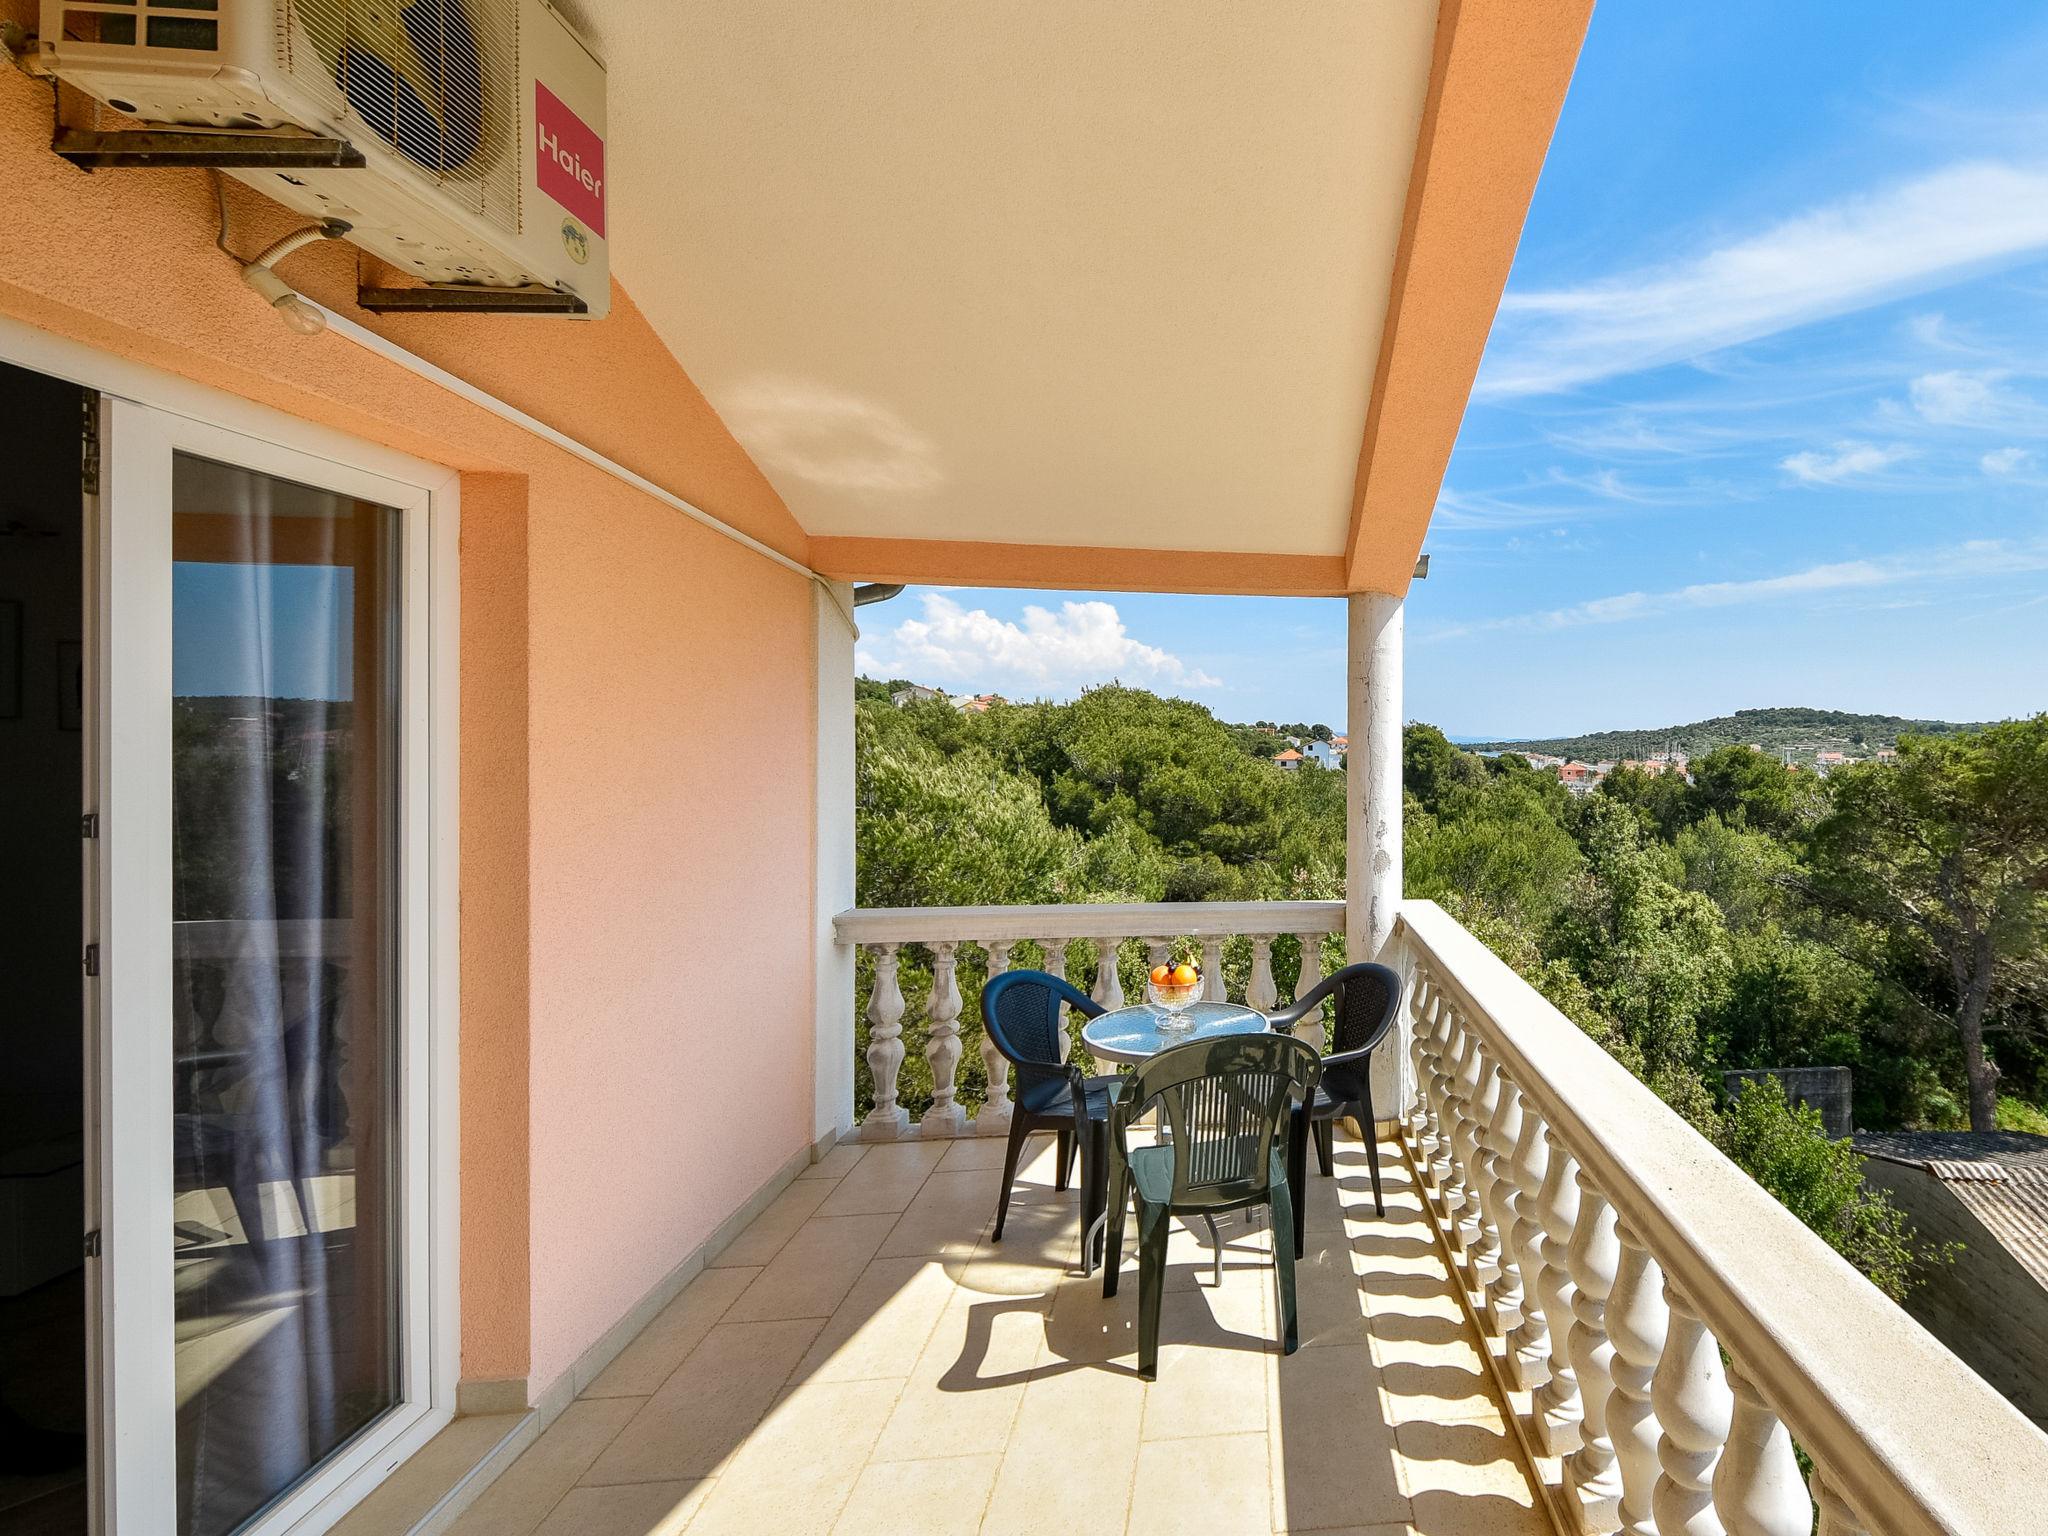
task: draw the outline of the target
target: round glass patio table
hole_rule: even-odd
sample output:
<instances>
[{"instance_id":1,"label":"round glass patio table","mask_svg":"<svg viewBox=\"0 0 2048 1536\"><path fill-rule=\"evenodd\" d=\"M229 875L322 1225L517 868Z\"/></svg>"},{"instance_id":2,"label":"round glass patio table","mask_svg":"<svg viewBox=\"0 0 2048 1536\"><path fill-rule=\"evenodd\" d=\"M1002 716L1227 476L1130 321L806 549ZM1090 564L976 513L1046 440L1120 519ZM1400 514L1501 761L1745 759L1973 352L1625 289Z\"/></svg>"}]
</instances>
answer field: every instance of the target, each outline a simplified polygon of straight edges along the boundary
<instances>
[{"instance_id":1,"label":"round glass patio table","mask_svg":"<svg viewBox=\"0 0 2048 1536\"><path fill-rule=\"evenodd\" d=\"M1081 1030L1083 1043L1096 1060L1129 1065L1139 1064L1163 1049L1190 1041L1228 1035L1259 1034L1268 1029L1266 1017L1247 1007L1226 1002L1200 1001L1183 1010L1180 1029L1163 1028L1159 1009L1143 1003L1108 1011L1088 1021Z\"/></svg>"}]
</instances>

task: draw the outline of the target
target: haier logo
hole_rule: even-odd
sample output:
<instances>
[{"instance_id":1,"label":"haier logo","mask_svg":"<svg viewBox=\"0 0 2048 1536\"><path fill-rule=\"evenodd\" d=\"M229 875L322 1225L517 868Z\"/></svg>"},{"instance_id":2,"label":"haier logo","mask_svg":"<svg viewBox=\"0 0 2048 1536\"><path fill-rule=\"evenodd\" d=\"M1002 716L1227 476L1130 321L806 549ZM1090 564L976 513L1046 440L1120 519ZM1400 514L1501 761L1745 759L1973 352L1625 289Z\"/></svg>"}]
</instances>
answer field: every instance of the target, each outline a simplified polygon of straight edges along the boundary
<instances>
[{"instance_id":1,"label":"haier logo","mask_svg":"<svg viewBox=\"0 0 2048 1536\"><path fill-rule=\"evenodd\" d=\"M535 81L535 122L537 138L536 181L540 190L602 237L605 233L604 194L604 142L539 81Z\"/></svg>"}]
</instances>

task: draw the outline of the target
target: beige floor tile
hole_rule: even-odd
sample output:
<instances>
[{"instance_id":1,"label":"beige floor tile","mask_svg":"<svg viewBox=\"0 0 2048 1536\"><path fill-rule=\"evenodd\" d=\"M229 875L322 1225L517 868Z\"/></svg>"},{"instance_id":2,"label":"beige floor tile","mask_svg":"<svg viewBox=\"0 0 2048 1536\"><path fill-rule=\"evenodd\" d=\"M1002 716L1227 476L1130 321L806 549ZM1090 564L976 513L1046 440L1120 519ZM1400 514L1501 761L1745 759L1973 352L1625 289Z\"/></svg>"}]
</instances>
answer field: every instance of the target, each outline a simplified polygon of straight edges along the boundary
<instances>
[{"instance_id":1,"label":"beige floor tile","mask_svg":"<svg viewBox=\"0 0 2048 1536\"><path fill-rule=\"evenodd\" d=\"M1264 1292L1271 1274L1258 1270L1226 1271L1226 1284L1219 1290L1207 1286L1163 1297L1157 1378L1147 1386L1141 1438L1151 1440L1264 1432L1267 1426L1266 1372L1273 1344ZM1137 1316L1135 1286L1126 1286L1118 1299L1127 1303L1134 1340Z\"/></svg>"},{"instance_id":2,"label":"beige floor tile","mask_svg":"<svg viewBox=\"0 0 2048 1536\"><path fill-rule=\"evenodd\" d=\"M868 1460L869 1454L900 1389L900 1382L806 1383L778 1404L725 1469L689 1528L692 1536L826 1536L836 1524Z\"/></svg>"},{"instance_id":3,"label":"beige floor tile","mask_svg":"<svg viewBox=\"0 0 2048 1536\"><path fill-rule=\"evenodd\" d=\"M458 1416L409 1459L397 1467L333 1528L337 1536L382 1536L391 1530L408 1530L437 1504L451 1485L468 1474L521 1426L525 1414Z\"/></svg>"},{"instance_id":4,"label":"beige floor tile","mask_svg":"<svg viewBox=\"0 0 2048 1536\"><path fill-rule=\"evenodd\" d=\"M797 1231L738 1298L726 1314L731 1322L795 1318L829 1318L839 1307L895 1223L895 1216L883 1215L814 1218Z\"/></svg>"},{"instance_id":5,"label":"beige floor tile","mask_svg":"<svg viewBox=\"0 0 2048 1536\"><path fill-rule=\"evenodd\" d=\"M969 1258L994 1215L1000 1175L983 1170L947 1171L942 1167L928 1177L885 1240L878 1256L885 1258L934 1255L963 1259Z\"/></svg>"},{"instance_id":6,"label":"beige floor tile","mask_svg":"<svg viewBox=\"0 0 2048 1536\"><path fill-rule=\"evenodd\" d=\"M769 1262L837 1187L837 1182L820 1179L798 1179L782 1191L759 1216L726 1247L708 1261L707 1267L760 1267Z\"/></svg>"},{"instance_id":7,"label":"beige floor tile","mask_svg":"<svg viewBox=\"0 0 2048 1536\"><path fill-rule=\"evenodd\" d=\"M879 1536L879 1532L903 1536L974 1536L979 1530L1001 1457L987 1455L930 1460L871 1464L861 1474L834 1530L844 1536Z\"/></svg>"},{"instance_id":8,"label":"beige floor tile","mask_svg":"<svg viewBox=\"0 0 2048 1536\"><path fill-rule=\"evenodd\" d=\"M711 1483L675 1481L608 1487L573 1488L553 1509L537 1530L537 1536L677 1536L696 1514Z\"/></svg>"},{"instance_id":9,"label":"beige floor tile","mask_svg":"<svg viewBox=\"0 0 2048 1536\"><path fill-rule=\"evenodd\" d=\"M1383 1416L1370 1349L1361 1345L1302 1349L1291 1356L1275 1357L1269 1390L1270 1446L1273 1492L1272 1518L1275 1529L1309 1530L1367 1523L1397 1523L1408 1518L1409 1508L1400 1476L1396 1432Z\"/></svg>"},{"instance_id":10,"label":"beige floor tile","mask_svg":"<svg viewBox=\"0 0 2048 1536\"><path fill-rule=\"evenodd\" d=\"M1421 1420L1483 1419L1501 1423L1501 1406L1468 1320L1388 1311L1371 1319L1371 1351L1379 1368L1380 1384L1388 1418L1396 1424Z\"/></svg>"},{"instance_id":11,"label":"beige floor tile","mask_svg":"<svg viewBox=\"0 0 2048 1536\"><path fill-rule=\"evenodd\" d=\"M836 1381L908 1378L955 1290L942 1265L933 1259L895 1258L872 1261L827 1324L796 1372L798 1380Z\"/></svg>"},{"instance_id":12,"label":"beige floor tile","mask_svg":"<svg viewBox=\"0 0 2048 1536\"><path fill-rule=\"evenodd\" d=\"M1078 1206L1075 1194L1021 1185L1011 1204L1002 1241L984 1238L954 1277L964 1289L988 1295L1048 1296L1066 1272L1077 1269L1079 1258Z\"/></svg>"},{"instance_id":13,"label":"beige floor tile","mask_svg":"<svg viewBox=\"0 0 2048 1536\"><path fill-rule=\"evenodd\" d=\"M1496 1425L1473 1421L1450 1423L1411 1423L1398 1426L1399 1468L1413 1511L1410 1520L1421 1536L1546 1536L1551 1529L1510 1434Z\"/></svg>"},{"instance_id":14,"label":"beige floor tile","mask_svg":"<svg viewBox=\"0 0 2048 1536\"><path fill-rule=\"evenodd\" d=\"M849 1173L861 1159L867 1147L857 1142L847 1142L836 1146L800 1174L799 1179L838 1179Z\"/></svg>"},{"instance_id":15,"label":"beige floor tile","mask_svg":"<svg viewBox=\"0 0 2048 1536\"><path fill-rule=\"evenodd\" d=\"M998 1136L980 1136L958 1139L949 1143L936 1171L947 1172L1002 1169L1006 1154L1008 1135ZM1044 1137L1033 1137L1027 1141L1024 1158L1028 1160L1050 1141Z\"/></svg>"},{"instance_id":16,"label":"beige floor tile","mask_svg":"<svg viewBox=\"0 0 2048 1536\"><path fill-rule=\"evenodd\" d=\"M592 1485L698 1478L715 1475L758 1423L823 1326L818 1321L726 1322L715 1326L700 1345L641 1408L581 1480Z\"/></svg>"},{"instance_id":17,"label":"beige floor tile","mask_svg":"<svg viewBox=\"0 0 2048 1536\"><path fill-rule=\"evenodd\" d=\"M1369 1341L1364 1283L1356 1268L1350 1241L1340 1227L1335 1231L1310 1231L1303 1256L1296 1263L1296 1279L1299 1339L1302 1346L1361 1345Z\"/></svg>"},{"instance_id":18,"label":"beige floor tile","mask_svg":"<svg viewBox=\"0 0 2048 1536\"><path fill-rule=\"evenodd\" d=\"M1270 1531L1267 1450L1264 1434L1244 1434L1143 1444L1139 1450L1127 1528L1129 1536L1180 1536L1196 1528L1206 1536L1267 1536Z\"/></svg>"},{"instance_id":19,"label":"beige floor tile","mask_svg":"<svg viewBox=\"0 0 2048 1536\"><path fill-rule=\"evenodd\" d=\"M949 1144L941 1141L868 1144L862 1158L833 1188L829 1199L819 1208L819 1214L830 1216L861 1215L903 1211L944 1155Z\"/></svg>"},{"instance_id":20,"label":"beige floor tile","mask_svg":"<svg viewBox=\"0 0 2048 1536\"><path fill-rule=\"evenodd\" d=\"M699 1343L758 1274L758 1268L714 1268L703 1271L689 1283L580 1395L588 1398L645 1396L652 1393Z\"/></svg>"},{"instance_id":21,"label":"beige floor tile","mask_svg":"<svg viewBox=\"0 0 2048 1536\"><path fill-rule=\"evenodd\" d=\"M995 1453L1003 1451L1025 1390L1044 1354L1047 1299L957 1292L949 1301L924 1348L876 1446L874 1461L895 1461Z\"/></svg>"},{"instance_id":22,"label":"beige floor tile","mask_svg":"<svg viewBox=\"0 0 2048 1536\"><path fill-rule=\"evenodd\" d=\"M642 1405L638 1398L614 1397L573 1402L455 1523L450 1536L531 1536L557 1502L574 1486Z\"/></svg>"},{"instance_id":23,"label":"beige floor tile","mask_svg":"<svg viewBox=\"0 0 2048 1536\"><path fill-rule=\"evenodd\" d=\"M1084 1520L1088 1530L1114 1533L1124 1528L1138 1449L1144 1385L1133 1372L1103 1366L1052 1366L1027 1386L982 1529L982 1536L1044 1536L1049 1527L1063 1530L1072 1518Z\"/></svg>"}]
</instances>

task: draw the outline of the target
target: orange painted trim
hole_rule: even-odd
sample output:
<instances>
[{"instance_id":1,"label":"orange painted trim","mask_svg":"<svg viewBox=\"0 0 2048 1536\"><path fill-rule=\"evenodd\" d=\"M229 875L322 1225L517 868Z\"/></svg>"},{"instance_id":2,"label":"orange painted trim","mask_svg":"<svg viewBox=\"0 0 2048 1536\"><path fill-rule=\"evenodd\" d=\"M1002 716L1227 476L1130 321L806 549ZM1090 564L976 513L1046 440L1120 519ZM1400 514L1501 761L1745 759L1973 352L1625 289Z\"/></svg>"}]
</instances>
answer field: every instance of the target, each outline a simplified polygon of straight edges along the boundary
<instances>
[{"instance_id":1,"label":"orange painted trim","mask_svg":"<svg viewBox=\"0 0 2048 1536\"><path fill-rule=\"evenodd\" d=\"M1593 0L1441 0L1433 63L1360 458L1347 551L1347 583L1352 590L1405 594L1430 520L1544 160L1590 20Z\"/></svg>"},{"instance_id":2,"label":"orange painted trim","mask_svg":"<svg viewBox=\"0 0 2048 1536\"><path fill-rule=\"evenodd\" d=\"M1003 588L1281 596L1337 596L1345 593L1345 562L1341 556L1025 545L993 542L895 539L836 536L812 539L809 564L820 574L836 580L947 584Z\"/></svg>"}]
</instances>

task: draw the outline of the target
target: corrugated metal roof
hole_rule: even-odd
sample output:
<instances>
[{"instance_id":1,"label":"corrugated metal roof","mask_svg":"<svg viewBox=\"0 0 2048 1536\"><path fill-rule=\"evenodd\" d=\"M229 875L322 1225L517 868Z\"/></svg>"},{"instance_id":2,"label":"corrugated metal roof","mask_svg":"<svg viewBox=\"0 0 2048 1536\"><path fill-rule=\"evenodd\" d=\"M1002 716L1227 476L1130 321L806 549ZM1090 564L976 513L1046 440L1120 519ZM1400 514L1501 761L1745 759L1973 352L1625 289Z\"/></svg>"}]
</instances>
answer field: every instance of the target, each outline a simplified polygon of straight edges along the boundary
<instances>
[{"instance_id":1,"label":"corrugated metal roof","mask_svg":"<svg viewBox=\"0 0 2048 1536\"><path fill-rule=\"evenodd\" d=\"M1932 1170L1998 1241L2007 1248L2042 1286L2048 1289L2048 1167L2001 1168L1996 1165L1970 1165L1970 1177L1952 1180L1942 1171L1944 1164L1935 1164Z\"/></svg>"},{"instance_id":2,"label":"corrugated metal roof","mask_svg":"<svg viewBox=\"0 0 2048 1536\"><path fill-rule=\"evenodd\" d=\"M1956 1165L1993 1165L2010 1169L2032 1167L2048 1169L2048 1137L2016 1132L1859 1132L1853 1137L1856 1151L1894 1162L1928 1168L1937 1163Z\"/></svg>"},{"instance_id":3,"label":"corrugated metal roof","mask_svg":"<svg viewBox=\"0 0 2048 1536\"><path fill-rule=\"evenodd\" d=\"M2048 1288L2048 1137L2014 1132L1858 1132L1853 1140L1857 1151L1881 1160L1920 1168L1941 1182L2044 1288Z\"/></svg>"}]
</instances>

